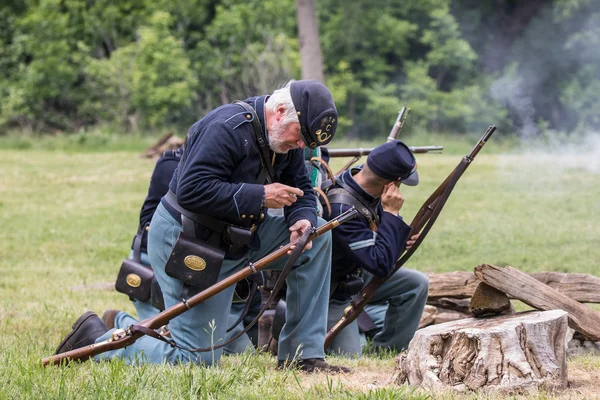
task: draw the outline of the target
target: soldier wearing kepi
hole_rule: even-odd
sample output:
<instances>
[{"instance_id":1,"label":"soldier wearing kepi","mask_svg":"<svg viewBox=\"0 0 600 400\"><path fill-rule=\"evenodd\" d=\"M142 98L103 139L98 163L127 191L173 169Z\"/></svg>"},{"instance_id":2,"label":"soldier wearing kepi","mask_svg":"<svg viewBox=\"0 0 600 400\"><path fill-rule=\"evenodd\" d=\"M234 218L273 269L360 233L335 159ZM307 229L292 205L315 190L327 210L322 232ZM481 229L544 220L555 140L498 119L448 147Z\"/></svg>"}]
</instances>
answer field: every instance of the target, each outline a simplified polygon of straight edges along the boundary
<instances>
[{"instance_id":1,"label":"soldier wearing kepi","mask_svg":"<svg viewBox=\"0 0 600 400\"><path fill-rule=\"evenodd\" d=\"M313 148L329 143L335 133L338 116L330 91L315 80L292 81L269 96L252 97L239 104L224 105L210 112L190 128L183 157L170 185L170 192L163 198L152 219L148 240L149 258L162 289L166 308L198 292L197 286L208 282L190 282L171 277L179 276L173 250L191 231L205 254L204 263L196 262L188 266L210 278L215 274L220 280L243 267L247 259L256 260L285 244L300 237L305 230L325 223L316 216L316 199L306 172L302 149L306 146ZM330 365L323 360L331 265L331 234L324 234L309 244L286 279L288 315L280 336L278 354L280 368L288 365L299 355L295 365L306 371L318 370L336 372L347 369ZM230 287L169 322L170 334L177 344L189 348L207 347L224 341L233 291ZM127 348L105 353L96 358L121 357L130 361L142 353L148 362L191 362L211 364L219 360L223 349L206 352L193 352L176 348L149 337L143 337ZM108 339L112 332L97 337L96 320L88 318L77 324L56 352L62 352L77 343L77 347ZM284 208L284 216L269 216L266 208ZM272 265L274 269L283 268L283 260Z\"/></svg>"},{"instance_id":2,"label":"soldier wearing kepi","mask_svg":"<svg viewBox=\"0 0 600 400\"><path fill-rule=\"evenodd\" d=\"M329 306L328 329L340 320L351 299L373 276L388 277L405 247L409 248L419 236L408 237L411 229L398 214L405 200L397 187L401 183L411 186L418 185L417 163L408 146L398 140L380 146L373 150L367 158L366 164L346 171L337 178L336 183L327 193L331 208L331 215L323 215L327 219L334 218L353 206L360 212L360 216L336 228L333 233L331 300ZM403 267L378 288L361 316L341 331L334 339L328 351L360 356L362 347L359 329L372 338L374 349L391 349L399 351L406 348L418 326L428 296L428 279L424 274Z\"/></svg>"},{"instance_id":3,"label":"soldier wearing kepi","mask_svg":"<svg viewBox=\"0 0 600 400\"><path fill-rule=\"evenodd\" d=\"M134 237L130 257L122 265L115 285L117 290L129 295L137 312L137 319L123 311L114 309L105 310L102 319L107 329L120 328L127 328L134 324L151 317L164 310L164 300L160 289L155 281L147 252L147 238L151 219L163 196L168 192L170 182L183 153L183 146L176 149L164 151L157 161L151 176L148 192L140 211L138 232ZM248 334L245 334L223 348L226 354L242 353L248 348L254 348ZM242 315L246 302L239 301L232 304L230 319L232 324ZM132 290L127 279L129 273L137 274L152 283L145 282ZM244 328L241 322L228 333L227 338L231 338ZM247 316L252 317L256 315L256 303ZM143 273L139 269L146 269L150 272ZM131 264L131 259L138 262ZM256 302L250 298L246 301ZM137 290L143 287L143 291Z\"/></svg>"}]
</instances>

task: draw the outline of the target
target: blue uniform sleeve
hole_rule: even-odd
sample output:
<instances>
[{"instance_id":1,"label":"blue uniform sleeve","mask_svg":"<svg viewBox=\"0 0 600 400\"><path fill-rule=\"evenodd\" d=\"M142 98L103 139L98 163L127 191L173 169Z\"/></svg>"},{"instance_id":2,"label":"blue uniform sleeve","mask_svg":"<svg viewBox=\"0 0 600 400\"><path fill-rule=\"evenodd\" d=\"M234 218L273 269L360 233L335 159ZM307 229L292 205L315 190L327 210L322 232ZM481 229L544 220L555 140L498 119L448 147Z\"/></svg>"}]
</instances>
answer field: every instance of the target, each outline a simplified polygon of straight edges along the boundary
<instances>
[{"instance_id":1,"label":"blue uniform sleeve","mask_svg":"<svg viewBox=\"0 0 600 400\"><path fill-rule=\"evenodd\" d=\"M248 167L246 163L249 158L256 157L256 152L245 133L245 129L234 129L224 121L215 118L209 125L202 128L203 134L189 141L183 159L181 175L177 185L177 200L180 205L191 212L200 213L207 213L222 220L234 223L242 223L246 216L259 214L264 191L263 185L244 182L232 182L231 177L236 176L244 176L236 169ZM192 126L191 130L199 128Z\"/></svg>"},{"instance_id":2,"label":"blue uniform sleeve","mask_svg":"<svg viewBox=\"0 0 600 400\"><path fill-rule=\"evenodd\" d=\"M366 219L362 216L352 219L337 227L332 232L334 249L342 251L349 264L354 264L358 267L380 277L387 277L404 249L411 228L399 217L387 212L381 212L380 224L377 232L373 232L369 227ZM334 204L332 206L332 218L337 216L351 208L348 204Z\"/></svg>"}]
</instances>

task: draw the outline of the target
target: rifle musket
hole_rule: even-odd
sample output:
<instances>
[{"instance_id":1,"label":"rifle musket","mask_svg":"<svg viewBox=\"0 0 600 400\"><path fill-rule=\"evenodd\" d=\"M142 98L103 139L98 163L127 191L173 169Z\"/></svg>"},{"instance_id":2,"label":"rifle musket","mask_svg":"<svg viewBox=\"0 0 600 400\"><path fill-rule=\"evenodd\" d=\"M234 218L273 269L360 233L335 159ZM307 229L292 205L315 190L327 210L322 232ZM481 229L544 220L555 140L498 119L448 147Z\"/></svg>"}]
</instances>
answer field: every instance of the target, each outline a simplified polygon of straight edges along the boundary
<instances>
[{"instance_id":1,"label":"rifle musket","mask_svg":"<svg viewBox=\"0 0 600 400\"><path fill-rule=\"evenodd\" d=\"M183 302L178 303L159 313L137 324L138 329L142 328L157 329L164 325L184 312L250 275L255 271L264 269L267 265L285 255L291 248L299 243L300 239L276 250L255 262L250 263L237 272L227 277ZM42 359L43 366L57 365L71 361L84 360L107 351L119 349L130 345L145 334L140 330L121 329L115 331L109 340L104 341L51 356ZM336 218L312 230L308 238L312 240L354 217L359 213L355 208L351 208Z\"/></svg>"},{"instance_id":2,"label":"rifle musket","mask_svg":"<svg viewBox=\"0 0 600 400\"><path fill-rule=\"evenodd\" d=\"M327 149L329 156L333 158L338 157L355 157L368 156L375 148L343 148L341 149ZM416 154L420 154L432 152L441 152L444 150L444 146L409 146L411 151Z\"/></svg>"},{"instance_id":3,"label":"rifle musket","mask_svg":"<svg viewBox=\"0 0 600 400\"><path fill-rule=\"evenodd\" d=\"M367 303L377 288L382 284L400 268L404 265L420 245L425 238L440 214L454 187L473 159L489 138L496 128L493 124L486 131L483 136L469 155L464 156L460 162L436 190L432 193L419 210L411 223L412 228L409 234L409 237L417 233L421 234L410 249L405 251L403 255L398 259L388 277L383 278L379 277L375 277L365 286L362 289L359 296L356 296L352 302L352 309L339 320L332 328L328 330L325 341L325 348L327 348L338 333L345 327L356 319Z\"/></svg>"}]
</instances>

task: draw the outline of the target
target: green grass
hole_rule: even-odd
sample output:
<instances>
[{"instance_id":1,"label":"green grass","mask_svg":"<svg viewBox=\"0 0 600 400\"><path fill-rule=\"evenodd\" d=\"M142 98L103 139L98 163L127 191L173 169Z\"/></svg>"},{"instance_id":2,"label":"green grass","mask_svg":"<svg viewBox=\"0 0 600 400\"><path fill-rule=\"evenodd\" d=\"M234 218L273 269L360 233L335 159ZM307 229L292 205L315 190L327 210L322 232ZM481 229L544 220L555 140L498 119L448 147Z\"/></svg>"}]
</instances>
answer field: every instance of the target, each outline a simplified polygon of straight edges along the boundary
<instances>
[{"instance_id":1,"label":"green grass","mask_svg":"<svg viewBox=\"0 0 600 400\"><path fill-rule=\"evenodd\" d=\"M62 368L42 368L40 359L53 353L57 344L80 314L89 309L100 313L108 307L134 311L125 295L101 290L73 291L72 286L114 281L122 259L128 255L131 238L137 227L138 215L154 164L138 155L152 139L114 138L116 145L107 145L110 151L95 143L88 147L64 146L63 137L35 146L17 146L13 137L0 139L0 320L0 398L293 398L352 398L363 399L428 398L427 392L381 383L369 389L368 382L358 388L352 376L314 379L298 373L274 371L275 361L266 355L226 357L219 367L210 368L191 366L126 366L120 361L97 363L89 362ZM462 178L429 236L407 266L424 272L471 271L477 263L508 264L527 272L552 271L599 274L597 268L600 257L600 172L589 168L593 155L586 153L569 157L523 154L509 142L495 142L493 137ZM402 187L406 200L402 214L410 221L421 204L476 142L469 137L456 140L440 137L434 141L419 137L408 143L416 145L444 145L449 150L440 155L418 155L421 184L413 188ZM392 357L366 357L360 360L333 360L363 371L393 371ZM600 368L599 357L570 360L570 366ZM346 160L335 160L333 170L339 169ZM343 142L336 147L350 147L355 143ZM370 147L378 143L362 143Z\"/></svg>"}]
</instances>

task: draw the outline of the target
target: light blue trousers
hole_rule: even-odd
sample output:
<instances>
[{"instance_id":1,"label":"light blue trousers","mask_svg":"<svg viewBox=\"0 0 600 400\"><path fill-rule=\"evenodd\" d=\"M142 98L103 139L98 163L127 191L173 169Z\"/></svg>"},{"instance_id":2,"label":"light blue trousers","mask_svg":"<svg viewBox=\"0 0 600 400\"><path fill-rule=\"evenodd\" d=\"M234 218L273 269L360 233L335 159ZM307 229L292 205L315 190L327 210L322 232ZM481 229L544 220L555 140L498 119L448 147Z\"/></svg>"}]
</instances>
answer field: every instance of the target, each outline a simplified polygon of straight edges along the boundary
<instances>
[{"instance_id":1,"label":"light blue trousers","mask_svg":"<svg viewBox=\"0 0 600 400\"><path fill-rule=\"evenodd\" d=\"M136 310L138 316L137 320L129 314L123 311L119 312L115 317L114 328L121 328L125 329L132 325L149 318L159 313L159 310L152 306L151 302L134 299L132 302ZM248 334L244 334L237 339L224 347L224 354L231 354L242 353L248 348L252 349L253 345L249 338ZM246 303L232 304L231 310L230 325L237 321L242 314ZM244 322L240 322L236 327L226 334L226 340L232 338L244 329ZM140 262L145 265L150 266L147 253L140 253ZM133 250L129 257L133 259Z\"/></svg>"},{"instance_id":2,"label":"light blue trousers","mask_svg":"<svg viewBox=\"0 0 600 400\"><path fill-rule=\"evenodd\" d=\"M286 322L280 336L278 354L279 359L290 359L296 356L304 358L324 358L323 345L326 331L331 261L331 233L326 233L312 242L312 249L304 251L286 280L287 286L286 298L288 306ZM233 320L230 313L234 287L231 286L169 322L170 333L177 344L188 348L207 347L226 341L226 330ZM181 301L179 296L183 283L165 274L165 264L181 231L181 225L166 210L163 206L159 205L152 219L148 239L149 258L162 290L167 309ZM172 347L166 343L145 336L126 348L104 353L94 358L99 359L119 357L129 362L169 363L188 362L211 364L218 362L224 349L200 353L191 352ZM289 242L289 231L284 218L267 216L257 231L262 243L261 250L249 253L249 259L256 261ZM245 266L246 260L224 260L219 279L223 279ZM280 269L285 265L286 257L270 265L271 269ZM111 337L112 329L96 341L100 342ZM319 218L319 225L325 222Z\"/></svg>"},{"instance_id":3,"label":"light blue trousers","mask_svg":"<svg viewBox=\"0 0 600 400\"><path fill-rule=\"evenodd\" d=\"M429 282L426 276L420 272L401 267L395 274L376 290L371 300L364 309L375 324L377 328L365 333L372 338L374 348L394 349L400 351L406 348L418 327L427 298ZM358 356L362 353L361 337L356 319L341 331L335 338L327 350L330 352ZM344 310L351 302L332 300L329 305L328 320L328 329L340 320L343 315ZM372 278L372 274L362 272L366 283Z\"/></svg>"}]
</instances>

